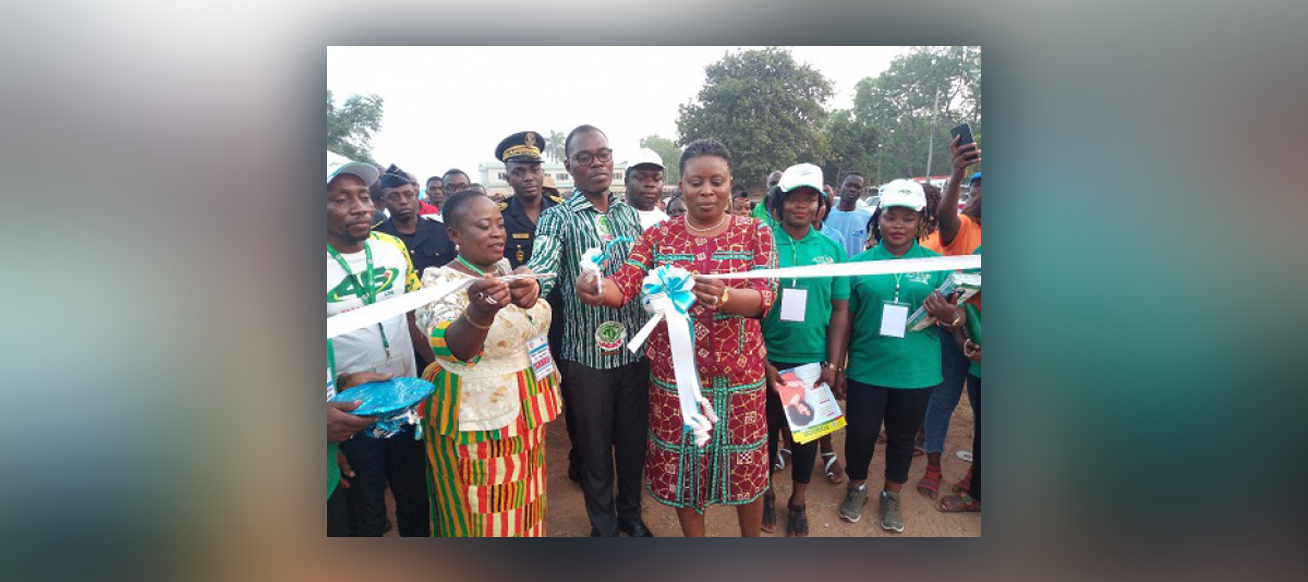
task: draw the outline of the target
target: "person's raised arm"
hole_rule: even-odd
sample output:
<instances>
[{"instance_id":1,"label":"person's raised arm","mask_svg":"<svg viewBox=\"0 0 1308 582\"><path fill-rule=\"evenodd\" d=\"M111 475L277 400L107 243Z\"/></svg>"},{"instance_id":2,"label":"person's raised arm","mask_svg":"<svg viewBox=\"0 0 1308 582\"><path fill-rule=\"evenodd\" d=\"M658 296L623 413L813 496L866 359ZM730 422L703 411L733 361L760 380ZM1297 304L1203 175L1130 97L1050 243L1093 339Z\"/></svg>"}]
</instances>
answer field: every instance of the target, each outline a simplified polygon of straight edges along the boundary
<instances>
[{"instance_id":1,"label":"person's raised arm","mask_svg":"<svg viewBox=\"0 0 1308 582\"><path fill-rule=\"evenodd\" d=\"M453 359L464 362L474 361L482 352L487 334L493 324L498 311L510 303L511 295L507 284L488 275L472 284L467 291L469 299L468 307L453 321L443 321L432 331L431 342L435 357L448 360Z\"/></svg>"},{"instance_id":2,"label":"person's raised arm","mask_svg":"<svg viewBox=\"0 0 1308 582\"><path fill-rule=\"evenodd\" d=\"M950 147L952 162L952 173L937 210L937 216L940 234L940 242L943 247L952 244L962 223L958 217L958 207L962 184L967 167L980 162L980 152L975 143L967 144L959 148L957 144L961 136L955 136L951 142Z\"/></svg>"}]
</instances>

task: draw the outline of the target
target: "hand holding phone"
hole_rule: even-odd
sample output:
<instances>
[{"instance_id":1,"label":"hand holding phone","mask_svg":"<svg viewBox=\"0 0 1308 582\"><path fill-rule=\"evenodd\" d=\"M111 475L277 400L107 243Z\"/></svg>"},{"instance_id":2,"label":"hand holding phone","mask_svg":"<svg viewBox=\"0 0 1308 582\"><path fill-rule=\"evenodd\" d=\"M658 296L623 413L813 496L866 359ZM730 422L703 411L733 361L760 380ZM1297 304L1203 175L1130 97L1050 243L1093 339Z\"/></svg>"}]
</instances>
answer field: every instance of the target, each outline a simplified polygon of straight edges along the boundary
<instances>
[{"instance_id":1,"label":"hand holding phone","mask_svg":"<svg viewBox=\"0 0 1308 582\"><path fill-rule=\"evenodd\" d=\"M955 172L962 172L969 166L980 162L980 152L973 140L972 132L968 123L964 122L951 129L953 139L950 147L952 156L952 164Z\"/></svg>"}]
</instances>

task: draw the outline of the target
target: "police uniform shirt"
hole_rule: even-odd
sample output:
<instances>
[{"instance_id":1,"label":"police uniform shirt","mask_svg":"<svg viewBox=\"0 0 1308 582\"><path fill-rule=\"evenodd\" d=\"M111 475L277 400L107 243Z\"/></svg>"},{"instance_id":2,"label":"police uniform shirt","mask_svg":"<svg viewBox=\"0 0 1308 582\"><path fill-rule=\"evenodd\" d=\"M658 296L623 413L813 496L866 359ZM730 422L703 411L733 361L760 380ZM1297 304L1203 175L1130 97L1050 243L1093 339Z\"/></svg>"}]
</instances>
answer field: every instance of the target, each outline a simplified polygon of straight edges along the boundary
<instances>
[{"instance_id":1,"label":"police uniform shirt","mask_svg":"<svg viewBox=\"0 0 1308 582\"><path fill-rule=\"evenodd\" d=\"M454 260L457 254L442 222L419 218L415 233L410 235L400 233L391 217L376 227L377 231L392 235L402 240L407 248L416 274L420 277L427 267L442 267Z\"/></svg>"},{"instance_id":2,"label":"police uniform shirt","mask_svg":"<svg viewBox=\"0 0 1308 582\"><path fill-rule=\"evenodd\" d=\"M524 210L518 196L512 194L507 201L499 203L506 231L505 257L510 260L511 267L515 269L529 261L531 256L536 227ZM542 211L563 202L563 198L542 194Z\"/></svg>"}]
</instances>

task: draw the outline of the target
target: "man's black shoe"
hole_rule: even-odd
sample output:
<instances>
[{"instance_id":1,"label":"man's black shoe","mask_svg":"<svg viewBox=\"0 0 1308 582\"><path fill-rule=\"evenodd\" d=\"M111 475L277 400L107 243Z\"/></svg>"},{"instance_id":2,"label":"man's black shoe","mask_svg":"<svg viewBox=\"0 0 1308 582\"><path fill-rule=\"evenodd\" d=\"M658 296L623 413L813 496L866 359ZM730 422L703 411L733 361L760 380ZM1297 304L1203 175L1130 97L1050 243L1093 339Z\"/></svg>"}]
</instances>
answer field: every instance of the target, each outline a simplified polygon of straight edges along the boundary
<instances>
[{"instance_id":1,"label":"man's black shoe","mask_svg":"<svg viewBox=\"0 0 1308 582\"><path fill-rule=\"evenodd\" d=\"M630 537L655 537L641 520L634 521L619 522L619 530L630 535Z\"/></svg>"}]
</instances>

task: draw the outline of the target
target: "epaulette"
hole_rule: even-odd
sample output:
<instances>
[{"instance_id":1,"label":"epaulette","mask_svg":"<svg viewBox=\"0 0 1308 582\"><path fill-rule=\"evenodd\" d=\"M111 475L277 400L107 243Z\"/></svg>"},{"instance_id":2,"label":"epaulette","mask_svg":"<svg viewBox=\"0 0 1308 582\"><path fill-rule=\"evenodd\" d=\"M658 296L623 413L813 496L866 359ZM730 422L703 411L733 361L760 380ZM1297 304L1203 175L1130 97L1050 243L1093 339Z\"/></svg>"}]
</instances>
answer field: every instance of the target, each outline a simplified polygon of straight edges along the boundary
<instances>
[{"instance_id":1,"label":"epaulette","mask_svg":"<svg viewBox=\"0 0 1308 582\"><path fill-rule=\"evenodd\" d=\"M508 205L508 202L497 202L498 210L502 212L507 209Z\"/></svg>"},{"instance_id":2,"label":"epaulette","mask_svg":"<svg viewBox=\"0 0 1308 582\"><path fill-rule=\"evenodd\" d=\"M564 202L563 198L559 196L554 196L552 195L548 197L556 203L560 204Z\"/></svg>"}]
</instances>

